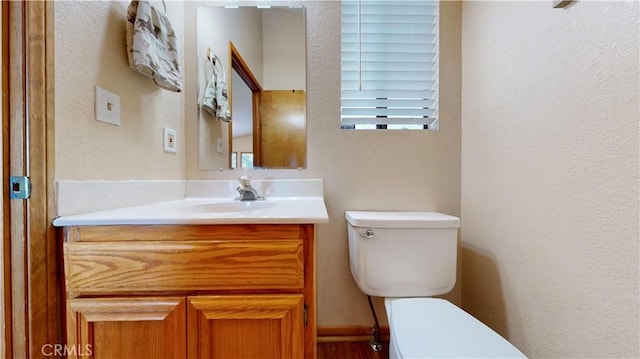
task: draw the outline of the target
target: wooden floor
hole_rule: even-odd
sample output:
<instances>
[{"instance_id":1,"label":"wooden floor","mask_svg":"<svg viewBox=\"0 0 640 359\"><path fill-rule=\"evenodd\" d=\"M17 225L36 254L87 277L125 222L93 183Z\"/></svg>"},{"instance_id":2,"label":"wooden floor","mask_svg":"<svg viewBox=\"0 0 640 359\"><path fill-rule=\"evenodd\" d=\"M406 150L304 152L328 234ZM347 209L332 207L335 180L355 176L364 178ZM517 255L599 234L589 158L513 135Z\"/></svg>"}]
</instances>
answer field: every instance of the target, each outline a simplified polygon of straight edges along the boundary
<instances>
[{"instance_id":1,"label":"wooden floor","mask_svg":"<svg viewBox=\"0 0 640 359\"><path fill-rule=\"evenodd\" d=\"M318 359L388 359L388 342L384 342L382 351L378 352L374 352L371 348L368 342L328 342L324 343L318 343Z\"/></svg>"}]
</instances>

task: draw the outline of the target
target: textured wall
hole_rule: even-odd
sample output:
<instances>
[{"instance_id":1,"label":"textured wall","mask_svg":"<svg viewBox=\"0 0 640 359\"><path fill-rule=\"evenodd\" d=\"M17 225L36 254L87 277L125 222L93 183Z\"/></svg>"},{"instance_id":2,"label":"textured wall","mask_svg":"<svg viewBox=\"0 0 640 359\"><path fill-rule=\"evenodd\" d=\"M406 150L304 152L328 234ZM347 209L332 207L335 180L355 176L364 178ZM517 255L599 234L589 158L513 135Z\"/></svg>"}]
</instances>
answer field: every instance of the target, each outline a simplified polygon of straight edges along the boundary
<instances>
[{"instance_id":1,"label":"textured wall","mask_svg":"<svg viewBox=\"0 0 640 359\"><path fill-rule=\"evenodd\" d=\"M530 357L638 357L638 297L638 179L639 67L638 2L603 2L577 1L563 9L553 9L550 1L533 2L465 2L463 6L462 187L463 307L507 337Z\"/></svg>"},{"instance_id":2,"label":"textured wall","mask_svg":"<svg viewBox=\"0 0 640 359\"><path fill-rule=\"evenodd\" d=\"M460 27L461 7L459 2L443 2L442 6L440 111L441 121L439 132L423 131L340 131L340 3L336 1L307 1L307 80L308 169L304 170L197 171L197 142L188 142L187 173L189 179L234 179L246 172L256 179L269 178L323 178L325 187L325 198L331 223L318 225L318 293L319 325L370 325L372 321L366 298L357 288L349 271L346 224L343 212L348 209L405 210L436 210L456 215L460 214L460 102L461 80L460 67ZM188 87L186 94L186 119L187 138L197 138L197 109ZM189 10L185 10L185 38L192 38L196 35L190 32ZM449 298L459 303L460 291L458 286ZM195 75L186 74L194 82Z\"/></svg>"},{"instance_id":3,"label":"textured wall","mask_svg":"<svg viewBox=\"0 0 640 359\"><path fill-rule=\"evenodd\" d=\"M304 17L299 15L302 9L288 10L290 9L272 9L263 13L263 58L264 62L263 81L263 90L283 90L304 89L306 85L306 73L305 68L306 60L305 31L299 31L305 28Z\"/></svg>"},{"instance_id":4,"label":"textured wall","mask_svg":"<svg viewBox=\"0 0 640 359\"><path fill-rule=\"evenodd\" d=\"M158 88L152 80L130 70L128 66L125 34L126 12L129 1L56 1L55 6L55 107L56 133L56 180L99 179L183 179L185 175L184 136L184 94L171 92ZM121 127L94 120L94 88L95 84L119 95L121 102ZM179 40L179 51L183 56L183 6L181 2L167 1L167 12ZM162 145L163 127L168 127L177 131L178 154L164 153Z\"/></svg>"}]
</instances>

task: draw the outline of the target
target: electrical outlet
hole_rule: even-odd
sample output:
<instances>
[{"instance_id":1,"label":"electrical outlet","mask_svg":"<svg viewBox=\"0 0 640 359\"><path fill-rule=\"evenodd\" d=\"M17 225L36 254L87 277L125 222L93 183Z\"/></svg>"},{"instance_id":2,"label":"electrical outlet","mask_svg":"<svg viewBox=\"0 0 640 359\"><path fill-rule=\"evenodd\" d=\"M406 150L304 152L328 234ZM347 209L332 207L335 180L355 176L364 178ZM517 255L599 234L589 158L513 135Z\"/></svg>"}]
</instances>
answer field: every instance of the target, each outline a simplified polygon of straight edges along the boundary
<instances>
[{"instance_id":1,"label":"electrical outlet","mask_svg":"<svg viewBox=\"0 0 640 359\"><path fill-rule=\"evenodd\" d=\"M163 131L163 144L164 152L172 153L176 153L177 151L176 135L176 131L172 129L168 128L164 128Z\"/></svg>"},{"instance_id":2,"label":"electrical outlet","mask_svg":"<svg viewBox=\"0 0 640 359\"><path fill-rule=\"evenodd\" d=\"M97 86L95 86L95 115L97 120L120 126L120 97L114 93L108 91Z\"/></svg>"}]
</instances>

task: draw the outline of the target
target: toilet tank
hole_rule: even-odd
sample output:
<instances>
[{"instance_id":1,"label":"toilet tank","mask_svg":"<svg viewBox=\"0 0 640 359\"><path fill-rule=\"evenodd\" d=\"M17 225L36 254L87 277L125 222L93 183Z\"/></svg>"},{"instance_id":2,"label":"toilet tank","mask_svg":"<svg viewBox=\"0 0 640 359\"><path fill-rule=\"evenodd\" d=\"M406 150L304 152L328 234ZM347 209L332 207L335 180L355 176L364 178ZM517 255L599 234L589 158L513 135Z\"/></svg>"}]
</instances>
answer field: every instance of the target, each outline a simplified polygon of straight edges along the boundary
<instances>
[{"instance_id":1,"label":"toilet tank","mask_svg":"<svg viewBox=\"0 0 640 359\"><path fill-rule=\"evenodd\" d=\"M348 226L350 269L356 283L363 292L371 296L390 297L422 297L440 295L451 291L455 284L456 278L459 218L436 212L392 212L370 211L346 211L345 216Z\"/></svg>"}]
</instances>

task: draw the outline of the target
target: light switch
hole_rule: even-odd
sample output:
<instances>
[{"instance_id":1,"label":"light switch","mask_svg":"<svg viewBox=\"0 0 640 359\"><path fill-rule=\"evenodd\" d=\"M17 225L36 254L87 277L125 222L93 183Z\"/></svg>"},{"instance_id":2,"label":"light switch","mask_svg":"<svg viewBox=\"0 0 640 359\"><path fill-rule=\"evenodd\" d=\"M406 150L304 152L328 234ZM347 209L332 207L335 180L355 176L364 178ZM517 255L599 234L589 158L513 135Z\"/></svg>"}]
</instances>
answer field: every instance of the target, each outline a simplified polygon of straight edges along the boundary
<instances>
[{"instance_id":1,"label":"light switch","mask_svg":"<svg viewBox=\"0 0 640 359\"><path fill-rule=\"evenodd\" d=\"M95 89L95 112L97 120L109 123L115 125L120 125L120 98L118 95L96 86Z\"/></svg>"}]
</instances>

